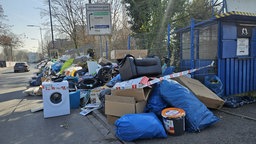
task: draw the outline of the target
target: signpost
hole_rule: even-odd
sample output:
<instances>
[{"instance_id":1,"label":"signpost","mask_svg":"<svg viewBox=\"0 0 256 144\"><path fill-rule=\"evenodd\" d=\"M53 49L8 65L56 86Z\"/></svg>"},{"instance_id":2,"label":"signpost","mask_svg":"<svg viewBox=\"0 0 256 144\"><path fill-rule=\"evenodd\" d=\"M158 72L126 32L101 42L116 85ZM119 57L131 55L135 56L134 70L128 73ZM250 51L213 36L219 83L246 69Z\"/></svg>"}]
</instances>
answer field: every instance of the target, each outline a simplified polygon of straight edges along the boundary
<instances>
[{"instance_id":1,"label":"signpost","mask_svg":"<svg viewBox=\"0 0 256 144\"><path fill-rule=\"evenodd\" d=\"M86 4L87 22L88 30L88 34L91 35L110 35L111 33L112 26L111 19L111 13L110 4Z\"/></svg>"}]
</instances>

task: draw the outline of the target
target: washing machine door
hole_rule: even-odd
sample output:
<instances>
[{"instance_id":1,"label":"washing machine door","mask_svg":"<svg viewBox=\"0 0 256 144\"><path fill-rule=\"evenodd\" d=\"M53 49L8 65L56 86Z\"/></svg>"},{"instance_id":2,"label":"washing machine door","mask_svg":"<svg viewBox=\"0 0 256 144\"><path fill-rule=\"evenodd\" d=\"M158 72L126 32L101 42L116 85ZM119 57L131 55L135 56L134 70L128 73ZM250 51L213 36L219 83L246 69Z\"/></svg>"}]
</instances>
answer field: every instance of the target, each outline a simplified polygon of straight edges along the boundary
<instances>
[{"instance_id":1,"label":"washing machine door","mask_svg":"<svg viewBox=\"0 0 256 144\"><path fill-rule=\"evenodd\" d=\"M62 101L62 94L58 92L55 92L51 94L50 99L51 103L56 104L60 104Z\"/></svg>"}]
</instances>

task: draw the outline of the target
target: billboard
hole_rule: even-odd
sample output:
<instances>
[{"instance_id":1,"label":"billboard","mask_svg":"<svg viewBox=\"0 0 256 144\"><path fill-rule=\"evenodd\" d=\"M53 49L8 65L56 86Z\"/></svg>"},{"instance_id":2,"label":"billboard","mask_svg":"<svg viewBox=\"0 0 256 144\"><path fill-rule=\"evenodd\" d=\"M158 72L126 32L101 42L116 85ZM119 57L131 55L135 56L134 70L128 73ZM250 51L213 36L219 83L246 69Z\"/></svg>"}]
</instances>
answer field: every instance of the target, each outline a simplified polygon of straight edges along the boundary
<instances>
[{"instance_id":1,"label":"billboard","mask_svg":"<svg viewBox=\"0 0 256 144\"><path fill-rule=\"evenodd\" d=\"M243 12L256 13L256 7L255 9L256 4L256 0L226 0L227 7L227 11L229 12L234 11Z\"/></svg>"}]
</instances>

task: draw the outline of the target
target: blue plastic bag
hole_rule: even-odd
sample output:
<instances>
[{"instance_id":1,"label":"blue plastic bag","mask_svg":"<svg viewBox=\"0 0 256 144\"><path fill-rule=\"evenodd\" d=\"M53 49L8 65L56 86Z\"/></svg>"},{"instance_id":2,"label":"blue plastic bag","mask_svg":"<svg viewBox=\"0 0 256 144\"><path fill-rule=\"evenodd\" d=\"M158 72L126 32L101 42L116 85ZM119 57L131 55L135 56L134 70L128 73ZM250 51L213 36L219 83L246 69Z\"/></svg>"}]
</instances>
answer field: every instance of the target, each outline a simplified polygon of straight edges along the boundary
<instances>
[{"instance_id":1,"label":"blue plastic bag","mask_svg":"<svg viewBox=\"0 0 256 144\"><path fill-rule=\"evenodd\" d=\"M170 66L168 67L167 67L163 69L162 70L162 76L168 75L172 74L175 68L174 66Z\"/></svg>"},{"instance_id":2,"label":"blue plastic bag","mask_svg":"<svg viewBox=\"0 0 256 144\"><path fill-rule=\"evenodd\" d=\"M139 139L156 138L165 138L168 136L167 135L163 126L161 122L154 113L142 113L138 114L127 114L115 121L116 131L116 136L120 139L126 141L131 141Z\"/></svg>"},{"instance_id":3,"label":"blue plastic bag","mask_svg":"<svg viewBox=\"0 0 256 144\"><path fill-rule=\"evenodd\" d=\"M52 72L53 71L56 73L58 73L60 70L63 64L62 62L55 62L55 63L51 65Z\"/></svg>"},{"instance_id":4,"label":"blue plastic bag","mask_svg":"<svg viewBox=\"0 0 256 144\"><path fill-rule=\"evenodd\" d=\"M145 109L146 112L153 112L159 117L161 117L161 111L169 105L164 101L160 95L160 84L158 83L156 84L155 84L149 98L148 99Z\"/></svg>"},{"instance_id":5,"label":"blue plastic bag","mask_svg":"<svg viewBox=\"0 0 256 144\"><path fill-rule=\"evenodd\" d=\"M106 85L106 86L111 87L113 87L117 82L121 82L122 80L121 79L121 75L119 74L117 75L109 81Z\"/></svg>"},{"instance_id":6,"label":"blue plastic bag","mask_svg":"<svg viewBox=\"0 0 256 144\"><path fill-rule=\"evenodd\" d=\"M160 91L161 95L166 102L174 107L183 109L186 113L186 131L191 132L199 132L203 129L217 122L219 119L210 111L207 108L201 101L196 98L192 92L177 82L173 80L163 80L160 85Z\"/></svg>"},{"instance_id":7,"label":"blue plastic bag","mask_svg":"<svg viewBox=\"0 0 256 144\"><path fill-rule=\"evenodd\" d=\"M212 91L217 95L220 97L222 97L224 94L224 89L223 84L218 76L214 75L210 76L206 76L205 78L204 85Z\"/></svg>"}]
</instances>

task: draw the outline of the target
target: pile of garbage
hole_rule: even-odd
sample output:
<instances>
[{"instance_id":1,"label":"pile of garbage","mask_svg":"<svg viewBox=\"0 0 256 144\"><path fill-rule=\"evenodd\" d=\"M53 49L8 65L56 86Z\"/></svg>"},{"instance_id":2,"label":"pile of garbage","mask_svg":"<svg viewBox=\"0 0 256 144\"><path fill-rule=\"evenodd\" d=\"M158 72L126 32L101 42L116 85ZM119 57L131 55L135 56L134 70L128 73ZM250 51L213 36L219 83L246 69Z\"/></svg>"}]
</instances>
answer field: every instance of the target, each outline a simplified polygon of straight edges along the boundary
<instances>
[{"instance_id":1,"label":"pile of garbage","mask_svg":"<svg viewBox=\"0 0 256 144\"><path fill-rule=\"evenodd\" d=\"M40 70L29 82L30 89L26 90L25 92L31 95L40 95L40 92L36 93L37 92L29 93L32 89L37 89L45 81L60 82L66 79L69 83L69 87L70 91L74 91L77 89L84 89L89 90L105 85L105 83L111 80L113 76L117 75L118 71L117 68L117 64L107 60L103 58L99 59L98 63L87 56L82 56L75 58L67 58L67 56L63 56L59 59L55 60L44 60L38 64L37 64L36 68Z\"/></svg>"},{"instance_id":2,"label":"pile of garbage","mask_svg":"<svg viewBox=\"0 0 256 144\"><path fill-rule=\"evenodd\" d=\"M161 68L161 63L158 57L151 57L137 58L136 56L126 55L121 59L117 59L117 64L102 57L97 61L92 60L89 56L84 56L73 58L66 56L54 61L47 60L40 63L37 67L40 68L40 72L29 82L30 88L25 91L28 95L44 95L42 91L44 83L55 83L64 81L68 81L68 86L70 101L70 108L81 108L80 114L86 116L91 112L98 109L102 109L103 113L106 117L108 122L116 126L116 136L123 141L133 141L138 139L153 138L165 138L169 135L181 135L185 132L200 132L204 129L218 122L220 119L209 110L222 108L227 102L223 97L223 87L220 80L216 77L211 77L203 84L199 81L190 77L189 73L202 69L201 68L175 73L174 72L174 67ZM216 79L215 83L209 82ZM202 68L207 68L211 65L204 67Z\"/></svg>"}]
</instances>

